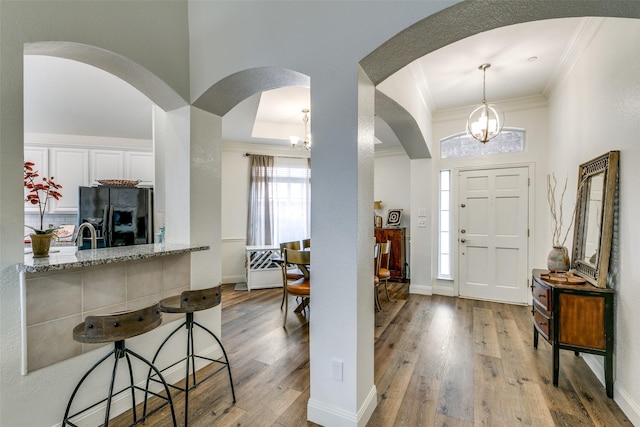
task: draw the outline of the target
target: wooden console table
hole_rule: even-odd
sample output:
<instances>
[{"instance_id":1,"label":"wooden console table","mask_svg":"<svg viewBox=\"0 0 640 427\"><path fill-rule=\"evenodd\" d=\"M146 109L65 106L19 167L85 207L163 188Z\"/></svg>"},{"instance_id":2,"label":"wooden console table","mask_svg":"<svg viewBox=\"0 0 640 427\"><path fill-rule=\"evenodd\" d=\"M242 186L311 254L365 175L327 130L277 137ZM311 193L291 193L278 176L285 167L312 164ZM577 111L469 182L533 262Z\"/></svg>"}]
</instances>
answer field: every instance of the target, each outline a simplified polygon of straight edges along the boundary
<instances>
[{"instance_id":1,"label":"wooden console table","mask_svg":"<svg viewBox=\"0 0 640 427\"><path fill-rule=\"evenodd\" d=\"M540 333L552 346L553 354L553 385L558 386L559 366L559 353L561 349L572 350L577 355L581 352L605 356L605 379L607 396L613 399L613 364L614 326L613 289L594 287L588 283L580 285L572 285L551 283L539 277L548 270L533 270L531 287L533 299L532 313L533 317L534 348L538 347L538 337Z\"/></svg>"}]
</instances>

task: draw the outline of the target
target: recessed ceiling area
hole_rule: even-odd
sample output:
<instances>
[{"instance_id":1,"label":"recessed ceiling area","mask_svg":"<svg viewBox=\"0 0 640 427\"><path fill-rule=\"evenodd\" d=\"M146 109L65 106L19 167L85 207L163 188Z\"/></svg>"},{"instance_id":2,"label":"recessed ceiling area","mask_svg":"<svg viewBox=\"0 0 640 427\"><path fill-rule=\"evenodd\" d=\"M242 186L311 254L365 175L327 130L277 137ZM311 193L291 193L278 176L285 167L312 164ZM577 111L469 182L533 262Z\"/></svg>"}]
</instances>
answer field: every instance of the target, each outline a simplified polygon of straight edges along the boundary
<instances>
[{"instance_id":1,"label":"recessed ceiling area","mask_svg":"<svg viewBox=\"0 0 640 427\"><path fill-rule=\"evenodd\" d=\"M297 87L286 87L262 92L260 98L253 127L252 137L281 140L289 140L289 136L295 136L304 137L303 109L310 109L310 92L309 88Z\"/></svg>"},{"instance_id":2,"label":"recessed ceiling area","mask_svg":"<svg viewBox=\"0 0 640 427\"><path fill-rule=\"evenodd\" d=\"M397 73L381 83L377 88L391 97L400 84L407 91L417 91L433 114L445 110L478 104L482 98L482 72L477 69L480 64L489 62L493 65L487 71L487 100L492 103L535 95L546 95L557 80L562 78L569 57L597 30L600 18L571 18L531 22L500 28L464 39L431 53L406 66L412 78L406 78L407 73ZM104 71L76 61L39 55L24 55L25 132L51 133L152 139L152 102L131 85ZM291 135L303 136L302 108L310 108L309 88L287 87L257 94L243 101L225 115L222 130L224 140L287 146ZM400 146L396 135L378 118L376 124L376 149ZM314 119L310 111L310 123Z\"/></svg>"}]
</instances>

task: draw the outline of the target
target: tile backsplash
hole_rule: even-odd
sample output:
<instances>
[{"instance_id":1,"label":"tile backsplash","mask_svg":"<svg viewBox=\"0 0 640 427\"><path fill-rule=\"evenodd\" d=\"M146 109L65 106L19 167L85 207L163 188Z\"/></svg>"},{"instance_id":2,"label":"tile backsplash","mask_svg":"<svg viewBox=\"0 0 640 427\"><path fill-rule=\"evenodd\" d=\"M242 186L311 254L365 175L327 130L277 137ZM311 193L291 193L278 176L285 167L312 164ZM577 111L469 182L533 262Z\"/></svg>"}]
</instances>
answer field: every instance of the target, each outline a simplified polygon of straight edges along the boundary
<instances>
[{"instance_id":1,"label":"tile backsplash","mask_svg":"<svg viewBox=\"0 0 640 427\"><path fill-rule=\"evenodd\" d=\"M50 223L51 225L56 226L67 224L77 224L77 214L73 213L67 214L50 214L46 213L44 217L44 227L48 227ZM38 213L25 213L24 220L25 225L28 225L36 228L40 228L40 217ZM24 232L26 236L30 234L30 229L26 228Z\"/></svg>"}]
</instances>

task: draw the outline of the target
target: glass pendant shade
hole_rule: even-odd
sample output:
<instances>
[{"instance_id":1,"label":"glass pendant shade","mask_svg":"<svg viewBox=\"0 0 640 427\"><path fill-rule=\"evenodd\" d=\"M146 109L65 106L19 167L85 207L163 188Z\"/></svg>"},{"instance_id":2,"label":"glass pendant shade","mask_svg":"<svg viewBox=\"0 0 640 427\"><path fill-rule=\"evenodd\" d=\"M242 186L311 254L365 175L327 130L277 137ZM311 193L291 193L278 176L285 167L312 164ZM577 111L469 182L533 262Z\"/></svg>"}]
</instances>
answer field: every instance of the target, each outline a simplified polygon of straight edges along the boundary
<instances>
[{"instance_id":1,"label":"glass pendant shade","mask_svg":"<svg viewBox=\"0 0 640 427\"><path fill-rule=\"evenodd\" d=\"M504 123L504 117L502 112L495 106L487 103L486 98L486 69L490 67L490 64L483 64L478 67L483 71L483 95L482 104L474 109L469 116L467 120L467 133L473 138L482 143L485 143L496 137L502 130Z\"/></svg>"},{"instance_id":2,"label":"glass pendant shade","mask_svg":"<svg viewBox=\"0 0 640 427\"><path fill-rule=\"evenodd\" d=\"M480 142L485 143L496 137L502 130L504 121L502 113L494 106L485 102L473 110L467 121L467 131L472 137Z\"/></svg>"}]
</instances>

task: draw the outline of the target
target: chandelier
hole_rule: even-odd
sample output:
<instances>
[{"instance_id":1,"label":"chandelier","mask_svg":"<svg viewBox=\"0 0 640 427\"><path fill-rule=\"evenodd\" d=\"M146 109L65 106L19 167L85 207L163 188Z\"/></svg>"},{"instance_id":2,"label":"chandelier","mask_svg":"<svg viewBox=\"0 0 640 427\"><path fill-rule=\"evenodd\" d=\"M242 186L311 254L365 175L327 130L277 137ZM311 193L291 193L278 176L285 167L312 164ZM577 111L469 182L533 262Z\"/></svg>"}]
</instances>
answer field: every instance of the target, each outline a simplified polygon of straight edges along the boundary
<instances>
[{"instance_id":1,"label":"chandelier","mask_svg":"<svg viewBox=\"0 0 640 427\"><path fill-rule=\"evenodd\" d=\"M467 121L467 131L468 135L482 143L485 143L496 137L502 130L504 123L504 114L492 104L487 104L486 97L486 70L492 64L486 63L479 66L478 69L483 71L483 95L482 104L475 108L471 113Z\"/></svg>"},{"instance_id":2,"label":"chandelier","mask_svg":"<svg viewBox=\"0 0 640 427\"><path fill-rule=\"evenodd\" d=\"M303 117L302 119L304 124L304 138L302 141L302 146L307 150L311 150L311 142L310 135L308 131L309 114L310 110L305 108L306 109L302 109ZM289 137L291 144L292 148L296 148L301 139L297 136L291 136Z\"/></svg>"}]
</instances>

